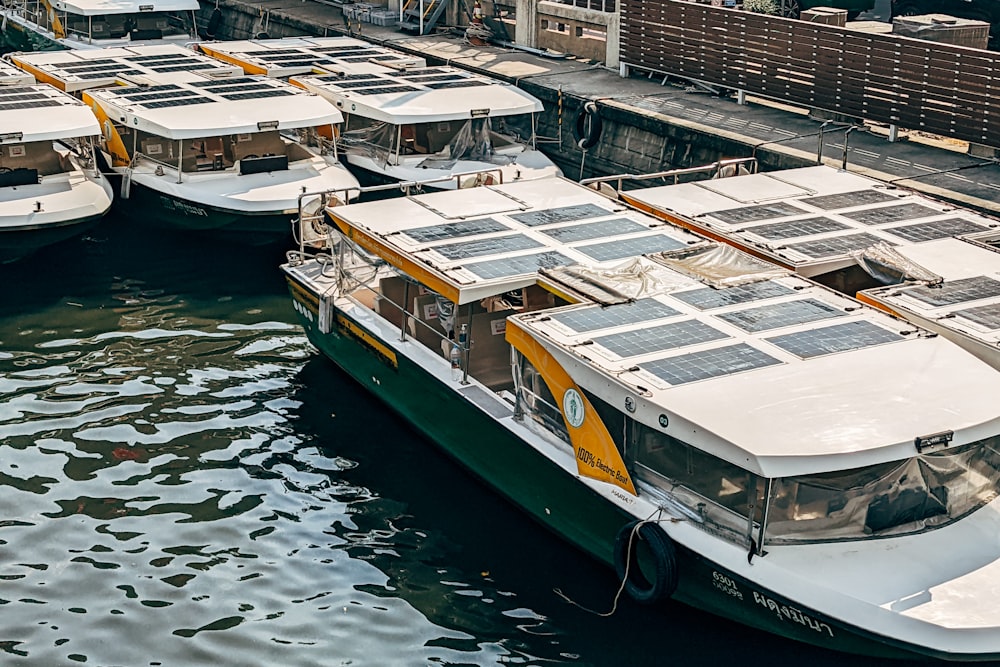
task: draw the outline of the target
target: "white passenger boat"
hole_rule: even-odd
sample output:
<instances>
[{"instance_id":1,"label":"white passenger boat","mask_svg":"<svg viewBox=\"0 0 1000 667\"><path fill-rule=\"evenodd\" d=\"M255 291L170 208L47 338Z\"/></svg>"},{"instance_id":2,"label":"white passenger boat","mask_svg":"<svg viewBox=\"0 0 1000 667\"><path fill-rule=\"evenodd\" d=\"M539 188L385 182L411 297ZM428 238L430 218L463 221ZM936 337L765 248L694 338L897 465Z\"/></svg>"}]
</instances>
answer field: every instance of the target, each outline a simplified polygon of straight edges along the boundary
<instances>
[{"instance_id":1,"label":"white passenger boat","mask_svg":"<svg viewBox=\"0 0 1000 667\"><path fill-rule=\"evenodd\" d=\"M342 122L342 114L319 97L280 80L242 76L239 69L174 45L85 51L12 55L13 62L65 89L81 93L102 122L105 154L112 169L122 176L120 195L147 221L174 228L217 233L249 243L265 243L289 239L302 194L338 190L342 197L356 196L357 180L339 161L331 127ZM104 86L115 81L125 85Z\"/></svg>"},{"instance_id":2,"label":"white passenger boat","mask_svg":"<svg viewBox=\"0 0 1000 667\"><path fill-rule=\"evenodd\" d=\"M913 191L823 165L672 185L621 190L620 198L655 215L770 260L950 338L1000 369L1000 221L923 196Z\"/></svg>"},{"instance_id":3,"label":"white passenger boat","mask_svg":"<svg viewBox=\"0 0 1000 667\"><path fill-rule=\"evenodd\" d=\"M947 340L726 245L706 241L561 178L551 178L333 207L325 211L340 235L340 246L328 256L291 253L283 269L306 335L324 354L463 465L569 541L615 568L627 592L640 602L657 603L670 598L786 637L844 651L880 656L983 660L1000 658L1000 610L995 601L1000 572L1000 402L1000 373Z\"/></svg>"},{"instance_id":4,"label":"white passenger boat","mask_svg":"<svg viewBox=\"0 0 1000 667\"><path fill-rule=\"evenodd\" d=\"M505 182L543 178L562 173L536 146L535 119L543 109L541 102L516 86L447 66L428 66L407 62L407 56L381 48L382 58L371 45L360 46L351 38L298 39L290 40L266 40L234 43L210 43L199 46L206 53L243 66L247 72L290 77L290 81L328 99L346 116L341 144L345 160L354 168L363 182L376 183L438 180L431 188L450 189L465 185L470 179L464 174L483 172L482 181ZM310 63L315 74L299 73Z\"/></svg>"},{"instance_id":5,"label":"white passenger boat","mask_svg":"<svg viewBox=\"0 0 1000 667\"><path fill-rule=\"evenodd\" d=\"M200 7L196 0L11 0L0 8L3 36L7 50L36 51L71 49L95 49L115 46L168 43L184 44L197 39L195 13Z\"/></svg>"},{"instance_id":6,"label":"white passenger boat","mask_svg":"<svg viewBox=\"0 0 1000 667\"><path fill-rule=\"evenodd\" d=\"M89 109L78 100L47 85L37 84L32 77L6 63L0 63L0 263L14 261L44 247L82 233L98 222L110 209L112 202L112 187L96 167L95 140L101 133L97 120Z\"/></svg>"}]
</instances>

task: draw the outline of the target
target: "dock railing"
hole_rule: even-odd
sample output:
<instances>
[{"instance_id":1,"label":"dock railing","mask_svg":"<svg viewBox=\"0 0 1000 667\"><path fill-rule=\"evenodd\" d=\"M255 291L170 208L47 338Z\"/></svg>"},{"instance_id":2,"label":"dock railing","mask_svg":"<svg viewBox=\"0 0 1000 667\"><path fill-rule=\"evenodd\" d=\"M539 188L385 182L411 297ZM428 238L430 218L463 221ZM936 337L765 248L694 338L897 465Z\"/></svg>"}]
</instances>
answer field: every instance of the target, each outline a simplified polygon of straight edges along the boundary
<instances>
[{"instance_id":1,"label":"dock railing","mask_svg":"<svg viewBox=\"0 0 1000 667\"><path fill-rule=\"evenodd\" d=\"M640 182L654 180L658 180L663 183L678 184L682 177L703 174L712 174L712 178L720 178L757 172L758 164L755 157L747 157L720 160L709 164L694 167L673 169L665 171L641 174L620 174L589 178L579 181L583 185L590 186L599 185L603 183L616 183L615 192L620 192L626 182Z\"/></svg>"}]
</instances>

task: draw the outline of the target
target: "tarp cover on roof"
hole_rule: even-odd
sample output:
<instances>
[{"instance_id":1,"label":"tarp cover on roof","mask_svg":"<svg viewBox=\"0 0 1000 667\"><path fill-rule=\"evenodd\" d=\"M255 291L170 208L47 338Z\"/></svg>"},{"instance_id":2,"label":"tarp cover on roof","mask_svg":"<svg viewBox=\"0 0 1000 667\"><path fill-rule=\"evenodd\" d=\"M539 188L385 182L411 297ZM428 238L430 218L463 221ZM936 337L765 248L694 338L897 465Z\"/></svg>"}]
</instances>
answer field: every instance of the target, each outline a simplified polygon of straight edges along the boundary
<instances>
[{"instance_id":1,"label":"tarp cover on roof","mask_svg":"<svg viewBox=\"0 0 1000 667\"><path fill-rule=\"evenodd\" d=\"M668 251L649 256L654 260L717 288L729 287L776 278L787 275L787 271L769 263L756 258L728 245L707 242L675 251Z\"/></svg>"}]
</instances>

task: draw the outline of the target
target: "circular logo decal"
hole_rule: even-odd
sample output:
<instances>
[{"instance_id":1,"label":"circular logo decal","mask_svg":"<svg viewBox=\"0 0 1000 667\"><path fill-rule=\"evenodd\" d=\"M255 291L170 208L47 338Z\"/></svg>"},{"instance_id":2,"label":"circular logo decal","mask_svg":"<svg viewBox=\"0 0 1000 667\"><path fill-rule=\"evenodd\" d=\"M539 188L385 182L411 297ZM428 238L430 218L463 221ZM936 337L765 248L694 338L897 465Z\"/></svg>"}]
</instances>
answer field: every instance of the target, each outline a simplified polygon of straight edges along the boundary
<instances>
[{"instance_id":1,"label":"circular logo decal","mask_svg":"<svg viewBox=\"0 0 1000 667\"><path fill-rule=\"evenodd\" d=\"M564 415L569 425L575 428L581 426L584 420L584 403L580 394L575 389L571 388L564 393L562 404Z\"/></svg>"},{"instance_id":2,"label":"circular logo decal","mask_svg":"<svg viewBox=\"0 0 1000 667\"><path fill-rule=\"evenodd\" d=\"M630 413L634 413L636 409L636 403L634 398L628 395L625 399L625 406L626 410Z\"/></svg>"},{"instance_id":3,"label":"circular logo decal","mask_svg":"<svg viewBox=\"0 0 1000 667\"><path fill-rule=\"evenodd\" d=\"M659 425L663 428L667 428L669 424L669 420L666 414L661 414L658 419Z\"/></svg>"}]
</instances>

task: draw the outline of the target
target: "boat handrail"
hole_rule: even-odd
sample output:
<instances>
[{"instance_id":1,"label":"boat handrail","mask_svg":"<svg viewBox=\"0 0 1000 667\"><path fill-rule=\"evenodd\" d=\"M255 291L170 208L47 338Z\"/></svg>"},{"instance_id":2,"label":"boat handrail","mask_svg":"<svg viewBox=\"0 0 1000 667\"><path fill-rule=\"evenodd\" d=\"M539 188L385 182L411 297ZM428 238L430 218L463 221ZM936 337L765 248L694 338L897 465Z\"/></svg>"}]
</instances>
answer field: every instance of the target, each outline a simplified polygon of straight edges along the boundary
<instances>
[{"instance_id":1,"label":"boat handrail","mask_svg":"<svg viewBox=\"0 0 1000 667\"><path fill-rule=\"evenodd\" d=\"M712 163L695 167L679 168L657 172L641 174L619 174L589 178L578 181L583 185L590 186L617 181L616 191L621 191L625 181L643 181L657 179L665 180L673 178L673 184L677 184L681 176L703 173L716 172L722 177L741 174L740 167L742 167L751 173L757 173L758 163L755 157L722 159Z\"/></svg>"}]
</instances>

